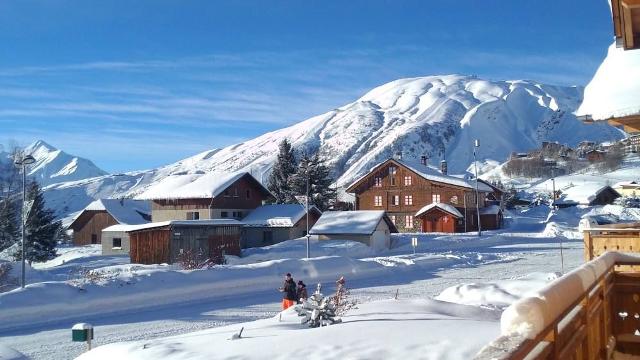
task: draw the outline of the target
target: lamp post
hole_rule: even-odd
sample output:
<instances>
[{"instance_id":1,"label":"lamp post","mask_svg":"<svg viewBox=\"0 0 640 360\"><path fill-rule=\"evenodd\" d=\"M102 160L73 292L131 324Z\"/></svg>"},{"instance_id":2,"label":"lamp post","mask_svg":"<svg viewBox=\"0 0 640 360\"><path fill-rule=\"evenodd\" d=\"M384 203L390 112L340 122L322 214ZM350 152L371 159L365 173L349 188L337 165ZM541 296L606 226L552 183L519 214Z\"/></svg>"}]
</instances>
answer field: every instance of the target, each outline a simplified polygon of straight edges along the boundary
<instances>
[{"instance_id":1,"label":"lamp post","mask_svg":"<svg viewBox=\"0 0 640 360\"><path fill-rule=\"evenodd\" d=\"M479 204L479 200L478 179L478 175L477 164L476 151L480 146L480 144L479 139L475 139L474 142L474 148L473 152L474 160L475 175L476 199L477 223L478 229L478 235L480 238L481 234L481 225L480 221Z\"/></svg>"},{"instance_id":2,"label":"lamp post","mask_svg":"<svg viewBox=\"0 0 640 360\"><path fill-rule=\"evenodd\" d=\"M306 258L309 259L310 257L310 245L309 224L309 176L307 171L306 186L306 199L305 203L306 209Z\"/></svg>"},{"instance_id":3,"label":"lamp post","mask_svg":"<svg viewBox=\"0 0 640 360\"><path fill-rule=\"evenodd\" d=\"M26 253L25 238L25 227L26 219L25 215L26 191L26 166L32 164L36 161L34 157L30 155L23 155L21 158L15 159L15 165L22 168L23 180L22 185L23 189L22 193L22 197L21 228L21 287L24 288L25 286L25 257Z\"/></svg>"}]
</instances>

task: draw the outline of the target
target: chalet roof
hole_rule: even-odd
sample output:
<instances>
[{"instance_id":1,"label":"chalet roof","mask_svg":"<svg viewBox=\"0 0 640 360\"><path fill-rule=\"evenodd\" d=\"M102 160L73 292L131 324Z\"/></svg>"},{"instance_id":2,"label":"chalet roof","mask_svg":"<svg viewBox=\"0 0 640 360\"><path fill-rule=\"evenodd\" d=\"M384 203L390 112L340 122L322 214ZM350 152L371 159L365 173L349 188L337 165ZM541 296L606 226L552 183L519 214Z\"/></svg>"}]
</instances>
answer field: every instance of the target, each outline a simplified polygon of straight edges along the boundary
<instances>
[{"instance_id":1,"label":"chalet roof","mask_svg":"<svg viewBox=\"0 0 640 360\"><path fill-rule=\"evenodd\" d=\"M604 120L612 118L617 118L640 114L640 103L637 98L640 93L640 51L625 51L612 44L609 48L607 56L584 91L584 100L576 112L577 116L589 115L595 120Z\"/></svg>"},{"instance_id":2,"label":"chalet roof","mask_svg":"<svg viewBox=\"0 0 640 360\"><path fill-rule=\"evenodd\" d=\"M271 205L263 205L250 212L242 221L246 227L292 227L302 219L303 219L306 214L306 209L304 205L298 204L275 204ZM317 214L321 214L320 210L313 205L309 210Z\"/></svg>"},{"instance_id":3,"label":"chalet roof","mask_svg":"<svg viewBox=\"0 0 640 360\"><path fill-rule=\"evenodd\" d=\"M500 206L496 205L492 205L482 208L479 209L480 215L495 215L499 214L501 210Z\"/></svg>"},{"instance_id":4,"label":"chalet roof","mask_svg":"<svg viewBox=\"0 0 640 360\"><path fill-rule=\"evenodd\" d=\"M473 183L464 179L449 175L442 174L440 171L432 167L406 160L389 159L376 165L366 174L354 181L347 189L347 191L352 192L359 183L383 166L390 162L394 162L401 166L405 167L427 180L440 183L471 189L475 189L475 183ZM484 192L492 192L491 188L485 184L479 182L478 187L479 191Z\"/></svg>"},{"instance_id":5,"label":"chalet roof","mask_svg":"<svg viewBox=\"0 0 640 360\"><path fill-rule=\"evenodd\" d=\"M92 202L76 216L70 226L72 228L78 225L83 226L80 219L85 217L81 216L89 211L105 211L111 215L119 224L131 225L148 223L151 212L150 206L148 202L144 201L129 199L100 199Z\"/></svg>"},{"instance_id":6,"label":"chalet roof","mask_svg":"<svg viewBox=\"0 0 640 360\"><path fill-rule=\"evenodd\" d=\"M439 209L452 215L458 218L463 218L463 216L456 208L449 204L443 203L432 203L420 209L415 215L415 216L419 216L428 212L434 209Z\"/></svg>"},{"instance_id":7,"label":"chalet roof","mask_svg":"<svg viewBox=\"0 0 640 360\"><path fill-rule=\"evenodd\" d=\"M617 193L614 189L609 186L596 183L585 183L587 184L576 185L572 187L562 190L562 193L559 199L555 201L556 204L565 205L575 204L586 205L590 205L597 197L601 193L609 190L615 193Z\"/></svg>"},{"instance_id":8,"label":"chalet roof","mask_svg":"<svg viewBox=\"0 0 640 360\"><path fill-rule=\"evenodd\" d=\"M171 226L241 226L243 222L233 219L206 219L204 220L176 220L134 225L114 225L103 229L103 231L126 232L130 232L150 229Z\"/></svg>"},{"instance_id":9,"label":"chalet roof","mask_svg":"<svg viewBox=\"0 0 640 360\"><path fill-rule=\"evenodd\" d=\"M139 199L150 200L173 199L192 199L213 198L219 195L231 185L242 178L246 177L257 184L261 191L266 194L271 195L271 193L256 179L248 172L241 171L232 173L224 172L214 172L203 174L192 174L172 175L167 177L149 188L143 193L135 198Z\"/></svg>"},{"instance_id":10,"label":"chalet roof","mask_svg":"<svg viewBox=\"0 0 640 360\"><path fill-rule=\"evenodd\" d=\"M397 230L384 211L380 210L361 210L357 211L325 211L309 232L310 235L370 235L374 233L378 225L381 221L385 221L389 227L391 232L397 232Z\"/></svg>"}]
</instances>

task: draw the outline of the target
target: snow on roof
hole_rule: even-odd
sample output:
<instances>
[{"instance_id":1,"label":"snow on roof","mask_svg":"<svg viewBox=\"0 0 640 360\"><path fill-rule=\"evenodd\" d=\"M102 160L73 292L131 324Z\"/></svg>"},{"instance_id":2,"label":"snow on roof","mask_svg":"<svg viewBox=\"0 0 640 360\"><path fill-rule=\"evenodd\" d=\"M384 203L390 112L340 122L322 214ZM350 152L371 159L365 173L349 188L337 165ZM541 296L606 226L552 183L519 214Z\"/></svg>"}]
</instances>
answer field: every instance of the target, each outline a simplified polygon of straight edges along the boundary
<instances>
[{"instance_id":1,"label":"snow on roof","mask_svg":"<svg viewBox=\"0 0 640 360\"><path fill-rule=\"evenodd\" d=\"M590 83L586 87L584 91L584 100L576 112L576 115L591 115L594 120L603 120L616 117L623 117L631 115L640 114L640 62L640 51L627 51L612 44L609 48L607 56L600 66Z\"/></svg>"},{"instance_id":2,"label":"snow on roof","mask_svg":"<svg viewBox=\"0 0 640 360\"><path fill-rule=\"evenodd\" d=\"M432 203L420 209L415 215L415 216L419 216L435 208L437 208L453 215L459 218L462 218L463 216L456 208L449 204L443 203Z\"/></svg>"},{"instance_id":3,"label":"snow on roof","mask_svg":"<svg viewBox=\"0 0 640 360\"><path fill-rule=\"evenodd\" d=\"M500 206L496 205L492 205L482 208L480 208L479 211L481 215L495 215L499 214L501 210Z\"/></svg>"},{"instance_id":4,"label":"snow on roof","mask_svg":"<svg viewBox=\"0 0 640 360\"><path fill-rule=\"evenodd\" d=\"M378 225L385 215L385 212L381 210L361 210L359 211L338 211L324 212L309 232L309 234L314 235L330 234L337 235L345 235L349 234L358 235L372 235Z\"/></svg>"},{"instance_id":5,"label":"snow on roof","mask_svg":"<svg viewBox=\"0 0 640 360\"><path fill-rule=\"evenodd\" d=\"M107 211L118 223L127 225L142 224L150 222L142 215L150 215L151 211L149 203L144 201L129 199L100 199L92 202L82 211L76 216L76 220L84 211Z\"/></svg>"},{"instance_id":6,"label":"snow on roof","mask_svg":"<svg viewBox=\"0 0 640 360\"><path fill-rule=\"evenodd\" d=\"M435 168L418 163L410 162L412 161L393 159L389 159L373 167L368 173L354 181L353 184L356 184L376 170L388 161L392 160L408 168L420 176L428 180L471 189L475 189L475 181L471 182L464 179L449 175L445 175ZM490 187L480 181L478 184L478 190L484 192L490 192L494 191Z\"/></svg>"},{"instance_id":7,"label":"snow on roof","mask_svg":"<svg viewBox=\"0 0 640 360\"><path fill-rule=\"evenodd\" d=\"M168 226L173 226L177 225L182 226L218 226L231 225L240 226L244 223L234 219L206 219L204 220L176 220L134 225L114 225L103 229L103 231L126 232L136 231Z\"/></svg>"},{"instance_id":8,"label":"snow on roof","mask_svg":"<svg viewBox=\"0 0 640 360\"><path fill-rule=\"evenodd\" d=\"M292 227L305 216L306 212L305 206L300 204L276 204L272 205L264 205L257 208L247 215L242 221L246 226L286 227ZM311 213L312 210L321 213L315 206L309 209Z\"/></svg>"},{"instance_id":9,"label":"snow on roof","mask_svg":"<svg viewBox=\"0 0 640 360\"><path fill-rule=\"evenodd\" d=\"M575 185L566 189L563 189L560 199L555 201L556 204L573 204L588 205L603 191L607 189L611 189L611 187L607 185L603 185L600 183L584 183L586 184Z\"/></svg>"},{"instance_id":10,"label":"snow on roof","mask_svg":"<svg viewBox=\"0 0 640 360\"><path fill-rule=\"evenodd\" d=\"M218 196L226 189L235 182L244 176L251 176L248 172L240 171L239 172L227 173L214 172L205 174L195 174L173 175L166 177L156 184L152 186L136 198L146 200L169 199L188 199L211 198Z\"/></svg>"}]
</instances>

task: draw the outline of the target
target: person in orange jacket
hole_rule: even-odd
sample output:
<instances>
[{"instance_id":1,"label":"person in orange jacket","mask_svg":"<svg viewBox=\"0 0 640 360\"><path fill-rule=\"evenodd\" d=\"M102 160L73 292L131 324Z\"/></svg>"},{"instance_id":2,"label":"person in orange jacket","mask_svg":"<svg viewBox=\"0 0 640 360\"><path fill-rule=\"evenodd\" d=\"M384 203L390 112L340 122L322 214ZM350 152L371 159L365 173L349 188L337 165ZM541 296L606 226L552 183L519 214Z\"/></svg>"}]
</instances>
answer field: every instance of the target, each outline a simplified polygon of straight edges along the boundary
<instances>
[{"instance_id":1,"label":"person in orange jacket","mask_svg":"<svg viewBox=\"0 0 640 360\"><path fill-rule=\"evenodd\" d=\"M282 309L285 310L296 303L297 299L295 298L297 297L296 284L292 277L290 273L286 273L285 280L283 286L279 290L284 293L282 303Z\"/></svg>"}]
</instances>

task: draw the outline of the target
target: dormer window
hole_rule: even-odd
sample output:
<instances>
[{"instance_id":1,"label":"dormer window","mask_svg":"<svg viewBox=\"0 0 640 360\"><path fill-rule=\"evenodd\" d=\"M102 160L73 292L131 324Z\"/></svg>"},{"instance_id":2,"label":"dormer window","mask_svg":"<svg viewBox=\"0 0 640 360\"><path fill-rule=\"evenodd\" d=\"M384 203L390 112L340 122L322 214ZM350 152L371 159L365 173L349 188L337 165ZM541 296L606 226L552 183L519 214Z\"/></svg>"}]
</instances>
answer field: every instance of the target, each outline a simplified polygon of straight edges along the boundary
<instances>
[{"instance_id":1,"label":"dormer window","mask_svg":"<svg viewBox=\"0 0 640 360\"><path fill-rule=\"evenodd\" d=\"M376 177L375 180L375 187L382 187L382 178L380 177Z\"/></svg>"}]
</instances>

